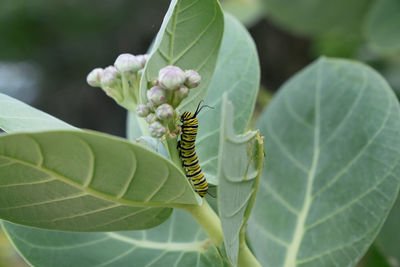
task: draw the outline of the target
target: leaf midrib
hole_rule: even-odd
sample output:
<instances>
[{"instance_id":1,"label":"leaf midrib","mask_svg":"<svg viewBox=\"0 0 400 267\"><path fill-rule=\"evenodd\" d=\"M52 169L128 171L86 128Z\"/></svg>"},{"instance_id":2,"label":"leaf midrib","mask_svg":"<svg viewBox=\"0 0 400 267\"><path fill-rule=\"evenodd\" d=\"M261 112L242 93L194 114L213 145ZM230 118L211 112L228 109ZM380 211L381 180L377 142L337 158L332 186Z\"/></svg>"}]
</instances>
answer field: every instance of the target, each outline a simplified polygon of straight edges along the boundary
<instances>
[{"instance_id":1,"label":"leaf midrib","mask_svg":"<svg viewBox=\"0 0 400 267\"><path fill-rule=\"evenodd\" d=\"M286 255L284 266L287 267L295 266L297 256L305 230L305 223L311 206L312 200L311 196L312 192L313 183L316 175L316 170L318 165L320 149L319 150L320 127L320 103L321 81L321 71L323 63L324 62L320 62L318 66L317 79L316 83L315 108L315 122L314 131L313 154L312 163L310 169L307 180L307 185L302 209L299 213L297 220L296 227L294 232L293 239L287 251L287 257Z\"/></svg>"},{"instance_id":2,"label":"leaf midrib","mask_svg":"<svg viewBox=\"0 0 400 267\"><path fill-rule=\"evenodd\" d=\"M140 240L128 237L126 237L116 233L110 232L111 233L106 233L109 237L117 240L123 242L138 246L142 248L173 251L189 251L198 252L199 250L203 250L205 246L209 243L208 239L202 241L186 242L170 242L172 241L164 242L158 242L146 240Z\"/></svg>"},{"instance_id":3,"label":"leaf midrib","mask_svg":"<svg viewBox=\"0 0 400 267\"><path fill-rule=\"evenodd\" d=\"M0 155L0 158L8 159L37 170L41 172L44 172L52 177L54 177L69 185L70 185L88 194L104 200L107 200L111 202L118 203L130 206L137 207L170 207L174 206L170 203L160 202L146 202L148 203L134 201L130 200L116 198L116 197L106 193L93 189L89 187L85 187L77 182L74 181L58 173L53 170L48 169L42 166L38 166L29 162L23 160L8 156L4 155Z\"/></svg>"}]
</instances>

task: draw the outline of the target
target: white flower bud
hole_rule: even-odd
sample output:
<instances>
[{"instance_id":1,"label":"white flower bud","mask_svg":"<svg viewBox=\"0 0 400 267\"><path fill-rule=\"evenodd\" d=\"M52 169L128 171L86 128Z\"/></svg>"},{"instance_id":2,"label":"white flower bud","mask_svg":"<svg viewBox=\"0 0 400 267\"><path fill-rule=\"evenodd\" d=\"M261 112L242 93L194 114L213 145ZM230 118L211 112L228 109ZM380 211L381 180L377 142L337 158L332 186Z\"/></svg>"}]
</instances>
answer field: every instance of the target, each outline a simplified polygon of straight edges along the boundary
<instances>
[{"instance_id":1,"label":"white flower bud","mask_svg":"<svg viewBox=\"0 0 400 267\"><path fill-rule=\"evenodd\" d=\"M101 85L101 78L103 74L104 70L101 68L94 68L87 76L87 82L90 86L95 87L97 87Z\"/></svg>"},{"instance_id":2,"label":"white flower bud","mask_svg":"<svg viewBox=\"0 0 400 267\"><path fill-rule=\"evenodd\" d=\"M166 66L159 71L159 76L158 78L160 86L166 89L171 90L175 90L179 88L184 83L185 79L186 79L185 74L179 67L173 66Z\"/></svg>"},{"instance_id":3,"label":"white flower bud","mask_svg":"<svg viewBox=\"0 0 400 267\"><path fill-rule=\"evenodd\" d=\"M108 66L110 67L105 68L103 74L101 78L101 85L105 87L111 87L117 83L118 81L118 76L119 74L117 69L113 66Z\"/></svg>"},{"instance_id":4,"label":"white flower bud","mask_svg":"<svg viewBox=\"0 0 400 267\"><path fill-rule=\"evenodd\" d=\"M185 85L190 88L193 88L198 86L200 82L201 78L201 77L196 71L192 70L186 70L185 73Z\"/></svg>"},{"instance_id":5,"label":"white flower bud","mask_svg":"<svg viewBox=\"0 0 400 267\"><path fill-rule=\"evenodd\" d=\"M158 86L154 86L149 90L147 92L147 97L149 102L156 106L166 102L166 100L167 92L162 88Z\"/></svg>"},{"instance_id":6,"label":"white flower bud","mask_svg":"<svg viewBox=\"0 0 400 267\"><path fill-rule=\"evenodd\" d=\"M146 122L150 124L151 123L155 122L157 118L156 117L154 113L149 113L151 114L148 114L145 120L146 120Z\"/></svg>"},{"instance_id":7,"label":"white flower bud","mask_svg":"<svg viewBox=\"0 0 400 267\"><path fill-rule=\"evenodd\" d=\"M151 136L159 138L163 136L166 132L167 129L159 122L157 120L149 125L149 131Z\"/></svg>"},{"instance_id":8,"label":"white flower bud","mask_svg":"<svg viewBox=\"0 0 400 267\"><path fill-rule=\"evenodd\" d=\"M189 89L185 86L181 86L183 87L180 87L177 93L179 96L179 97L183 99L184 98L188 96L189 93Z\"/></svg>"},{"instance_id":9,"label":"white flower bud","mask_svg":"<svg viewBox=\"0 0 400 267\"><path fill-rule=\"evenodd\" d=\"M149 107L144 104L139 104L136 109L136 111L137 115L141 117L145 117L149 114L150 110Z\"/></svg>"},{"instance_id":10,"label":"white flower bud","mask_svg":"<svg viewBox=\"0 0 400 267\"><path fill-rule=\"evenodd\" d=\"M141 64L141 68L145 68L144 67L148 59L148 55L146 54L144 55L137 55L136 57L137 59L140 63Z\"/></svg>"},{"instance_id":11,"label":"white flower bud","mask_svg":"<svg viewBox=\"0 0 400 267\"><path fill-rule=\"evenodd\" d=\"M153 103L149 102L148 102L146 106L149 108L149 111L154 113L156 108Z\"/></svg>"},{"instance_id":12,"label":"white flower bud","mask_svg":"<svg viewBox=\"0 0 400 267\"><path fill-rule=\"evenodd\" d=\"M130 74L135 73L140 69L142 68L142 64L140 60L138 58L131 54L126 53L118 56L114 64L114 65L118 70L119 71L124 74Z\"/></svg>"},{"instance_id":13,"label":"white flower bud","mask_svg":"<svg viewBox=\"0 0 400 267\"><path fill-rule=\"evenodd\" d=\"M161 105L156 109L155 113L157 118L161 120L165 120L172 117L174 112L174 110L172 106L166 103Z\"/></svg>"}]
</instances>

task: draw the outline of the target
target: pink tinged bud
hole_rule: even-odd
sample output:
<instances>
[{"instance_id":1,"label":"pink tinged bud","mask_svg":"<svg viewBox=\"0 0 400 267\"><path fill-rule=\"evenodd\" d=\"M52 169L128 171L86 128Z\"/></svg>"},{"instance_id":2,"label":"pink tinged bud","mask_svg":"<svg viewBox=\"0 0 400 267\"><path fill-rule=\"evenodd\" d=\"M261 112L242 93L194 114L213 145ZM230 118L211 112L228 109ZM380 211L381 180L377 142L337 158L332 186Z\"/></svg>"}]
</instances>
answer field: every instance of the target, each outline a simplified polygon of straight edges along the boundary
<instances>
[{"instance_id":1,"label":"pink tinged bud","mask_svg":"<svg viewBox=\"0 0 400 267\"><path fill-rule=\"evenodd\" d=\"M157 78L152 78L149 82L151 86L159 86L159 83Z\"/></svg>"},{"instance_id":2,"label":"pink tinged bud","mask_svg":"<svg viewBox=\"0 0 400 267\"><path fill-rule=\"evenodd\" d=\"M141 117L145 117L149 114L150 110L149 107L143 104L139 104L136 109L136 111L137 115Z\"/></svg>"},{"instance_id":3,"label":"pink tinged bud","mask_svg":"<svg viewBox=\"0 0 400 267\"><path fill-rule=\"evenodd\" d=\"M155 86L151 88L151 89L147 91L147 95L148 101L154 105L158 106L159 105L166 102L166 100L167 92L162 88L158 86Z\"/></svg>"},{"instance_id":4,"label":"pink tinged bud","mask_svg":"<svg viewBox=\"0 0 400 267\"><path fill-rule=\"evenodd\" d=\"M125 53L127 54L122 54L118 56L114 64L114 65L118 70L119 71L124 74L130 74L135 73L140 69L142 68L142 64L140 60L132 54L129 54Z\"/></svg>"},{"instance_id":5,"label":"pink tinged bud","mask_svg":"<svg viewBox=\"0 0 400 267\"><path fill-rule=\"evenodd\" d=\"M169 66L162 68L159 72L159 76L158 78L160 86L166 89L171 90L175 90L181 87L185 80L185 74L179 67L173 66Z\"/></svg>"},{"instance_id":6,"label":"pink tinged bud","mask_svg":"<svg viewBox=\"0 0 400 267\"><path fill-rule=\"evenodd\" d=\"M196 71L192 70L186 70L185 73L185 85L190 88L193 88L198 86L200 82L201 78L201 77Z\"/></svg>"},{"instance_id":7,"label":"pink tinged bud","mask_svg":"<svg viewBox=\"0 0 400 267\"><path fill-rule=\"evenodd\" d=\"M160 138L161 137L166 133L166 129L160 122L156 121L149 125L149 131L151 136L154 137Z\"/></svg>"},{"instance_id":8,"label":"pink tinged bud","mask_svg":"<svg viewBox=\"0 0 400 267\"><path fill-rule=\"evenodd\" d=\"M180 98L184 98L188 96L189 92L189 90L186 86L182 86L180 89L179 87L178 94Z\"/></svg>"},{"instance_id":9,"label":"pink tinged bud","mask_svg":"<svg viewBox=\"0 0 400 267\"><path fill-rule=\"evenodd\" d=\"M156 117L154 113L149 113L151 114L148 114L145 120L146 120L146 122L150 124L156 121L157 118Z\"/></svg>"},{"instance_id":10,"label":"pink tinged bud","mask_svg":"<svg viewBox=\"0 0 400 267\"><path fill-rule=\"evenodd\" d=\"M97 87L101 85L101 78L103 74L104 70L101 68L95 68L88 74L87 78L87 82L90 86L95 87Z\"/></svg>"},{"instance_id":11,"label":"pink tinged bud","mask_svg":"<svg viewBox=\"0 0 400 267\"><path fill-rule=\"evenodd\" d=\"M172 106L166 103L161 105L156 109L155 113L157 118L161 120L165 120L172 117L174 112L174 110Z\"/></svg>"},{"instance_id":12,"label":"pink tinged bud","mask_svg":"<svg viewBox=\"0 0 400 267\"><path fill-rule=\"evenodd\" d=\"M117 83L118 81L118 75L119 75L118 71L115 67L111 66L105 68L103 74L101 78L101 85L105 87L111 87Z\"/></svg>"},{"instance_id":13,"label":"pink tinged bud","mask_svg":"<svg viewBox=\"0 0 400 267\"><path fill-rule=\"evenodd\" d=\"M148 102L146 106L148 107L150 112L155 112L156 107L154 106L155 105L150 102Z\"/></svg>"}]
</instances>

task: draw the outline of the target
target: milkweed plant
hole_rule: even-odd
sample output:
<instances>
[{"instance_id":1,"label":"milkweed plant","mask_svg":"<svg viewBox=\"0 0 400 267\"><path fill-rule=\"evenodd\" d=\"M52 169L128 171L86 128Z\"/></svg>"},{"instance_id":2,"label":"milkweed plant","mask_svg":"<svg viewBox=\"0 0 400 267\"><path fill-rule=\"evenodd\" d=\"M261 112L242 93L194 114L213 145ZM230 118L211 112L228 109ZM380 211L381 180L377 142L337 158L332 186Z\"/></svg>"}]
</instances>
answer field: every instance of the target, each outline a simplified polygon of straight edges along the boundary
<instances>
[{"instance_id":1,"label":"milkweed plant","mask_svg":"<svg viewBox=\"0 0 400 267\"><path fill-rule=\"evenodd\" d=\"M120 54L112 66L93 69L86 78L90 86L98 87L128 111L126 139L77 128L8 96L0 94L0 126L7 133L0 136L0 214L3 229L23 258L34 266L353 266L361 259L378 234L396 198L399 188L400 115L399 104L390 87L380 75L368 66L350 60L323 58L318 59L285 83L254 123L250 123L259 89L260 71L256 48L246 29L233 17L223 13L217 0L173 0L148 55Z\"/></svg>"}]
</instances>

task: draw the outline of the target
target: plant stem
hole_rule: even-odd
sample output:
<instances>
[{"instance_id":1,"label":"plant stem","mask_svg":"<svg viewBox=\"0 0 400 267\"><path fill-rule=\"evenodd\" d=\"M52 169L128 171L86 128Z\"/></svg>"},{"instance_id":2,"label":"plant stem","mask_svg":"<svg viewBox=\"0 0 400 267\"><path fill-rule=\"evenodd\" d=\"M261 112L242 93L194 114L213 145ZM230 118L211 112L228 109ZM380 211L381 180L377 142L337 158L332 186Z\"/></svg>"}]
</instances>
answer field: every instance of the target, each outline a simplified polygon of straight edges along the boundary
<instances>
[{"instance_id":1,"label":"plant stem","mask_svg":"<svg viewBox=\"0 0 400 267\"><path fill-rule=\"evenodd\" d=\"M249 249L246 243L247 242L241 242L239 245L239 246L238 267L261 267L261 265Z\"/></svg>"},{"instance_id":2,"label":"plant stem","mask_svg":"<svg viewBox=\"0 0 400 267\"><path fill-rule=\"evenodd\" d=\"M206 233L213 243L218 247L222 245L223 241L223 234L220 219L214 211L209 205L204 198L201 206L197 205L187 205L180 207L192 215Z\"/></svg>"},{"instance_id":3,"label":"plant stem","mask_svg":"<svg viewBox=\"0 0 400 267\"><path fill-rule=\"evenodd\" d=\"M172 138L166 137L166 138L163 142L168 152L170 159L174 162L176 166L181 167L182 165L181 159L180 159L178 150L177 149L177 140L176 138Z\"/></svg>"}]
</instances>

